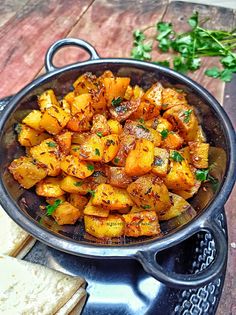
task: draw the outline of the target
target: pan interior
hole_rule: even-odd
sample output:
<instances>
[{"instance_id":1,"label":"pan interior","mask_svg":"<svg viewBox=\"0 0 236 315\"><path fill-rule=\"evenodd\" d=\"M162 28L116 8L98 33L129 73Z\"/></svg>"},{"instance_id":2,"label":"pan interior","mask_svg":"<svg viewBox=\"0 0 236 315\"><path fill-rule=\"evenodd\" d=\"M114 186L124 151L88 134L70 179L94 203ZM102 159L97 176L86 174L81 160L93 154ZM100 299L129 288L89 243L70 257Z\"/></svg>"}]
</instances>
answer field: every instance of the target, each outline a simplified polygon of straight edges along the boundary
<instances>
[{"instance_id":1,"label":"pan interior","mask_svg":"<svg viewBox=\"0 0 236 315\"><path fill-rule=\"evenodd\" d=\"M144 66L132 66L118 63L112 63L86 64L54 75L51 79L43 80L42 83L25 95L11 113L2 131L1 148L1 171L3 183L9 195L19 206L19 211L23 211L27 215L29 219L51 231L53 233L58 234L64 238L83 243L97 243L97 240L85 234L83 223L79 222L73 226L68 225L62 226L57 225L54 220L44 215L45 211L39 206L45 204L44 200L35 194L34 189L28 191L21 188L8 171L8 167L12 160L24 154L24 150L17 141L17 137L14 128L15 124L19 122L33 109L37 109L37 96L45 90L49 88L53 89L58 97L62 97L72 89L72 84L78 76L88 71L100 76L106 70L111 70L115 75L131 77L131 85L137 84L141 86L145 89L149 88L152 84L158 81L162 83L164 87L173 87L184 90L187 94L188 102L195 107L197 113L204 131L211 146L210 150L209 163L211 170L211 174L215 181L205 184L193 198L189 202L193 207L180 216L171 220L162 223L161 227L164 235L169 233L173 233L182 227L195 217L201 214L215 197L219 191L225 177L228 155L228 142L222 122L212 107L208 105L194 88L178 81L168 74L154 69L147 68ZM110 241L109 245L133 244L137 244L146 240L147 238L123 238ZM99 241L101 244L108 244L103 241Z\"/></svg>"}]
</instances>

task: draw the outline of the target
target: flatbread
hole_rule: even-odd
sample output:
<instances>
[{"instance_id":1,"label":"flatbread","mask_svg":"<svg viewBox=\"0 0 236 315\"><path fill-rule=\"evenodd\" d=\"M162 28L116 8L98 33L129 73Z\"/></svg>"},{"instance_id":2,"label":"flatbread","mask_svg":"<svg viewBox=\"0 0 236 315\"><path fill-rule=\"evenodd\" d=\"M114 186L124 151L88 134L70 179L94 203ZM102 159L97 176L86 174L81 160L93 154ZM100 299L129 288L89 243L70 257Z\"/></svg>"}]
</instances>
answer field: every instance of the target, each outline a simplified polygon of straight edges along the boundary
<instances>
[{"instance_id":1,"label":"flatbread","mask_svg":"<svg viewBox=\"0 0 236 315\"><path fill-rule=\"evenodd\" d=\"M81 287L71 298L56 314L57 315L66 315L71 314L69 315L76 314L80 314L85 303L87 296L87 294L84 288Z\"/></svg>"},{"instance_id":2,"label":"flatbread","mask_svg":"<svg viewBox=\"0 0 236 315\"><path fill-rule=\"evenodd\" d=\"M11 219L3 209L0 205L0 254L8 255L14 257L18 256L22 258L27 254L32 247L36 241L35 239L34 239L26 232Z\"/></svg>"},{"instance_id":3,"label":"flatbread","mask_svg":"<svg viewBox=\"0 0 236 315\"><path fill-rule=\"evenodd\" d=\"M61 315L65 315L77 306L75 303L82 299L80 298L85 298L83 290L79 291L83 283L85 282L83 278L70 276L57 271L52 270L43 266L35 264L29 262L6 256L0 254L0 268L1 272L0 285L0 315L7 315L15 314L20 315L49 315L56 314L63 307L65 307L65 313L58 313ZM66 301L70 302L66 308ZM78 310L81 308L79 304Z\"/></svg>"}]
</instances>

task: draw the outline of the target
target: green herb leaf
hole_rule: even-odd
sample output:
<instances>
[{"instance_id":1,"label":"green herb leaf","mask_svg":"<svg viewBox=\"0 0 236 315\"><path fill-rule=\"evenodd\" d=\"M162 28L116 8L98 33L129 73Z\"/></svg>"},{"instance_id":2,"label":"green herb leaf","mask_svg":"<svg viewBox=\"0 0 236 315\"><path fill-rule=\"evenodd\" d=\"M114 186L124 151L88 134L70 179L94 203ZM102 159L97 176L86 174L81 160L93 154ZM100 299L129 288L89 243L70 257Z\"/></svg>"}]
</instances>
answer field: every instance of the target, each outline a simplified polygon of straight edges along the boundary
<instances>
[{"instance_id":1,"label":"green herb leaf","mask_svg":"<svg viewBox=\"0 0 236 315\"><path fill-rule=\"evenodd\" d=\"M146 209L150 209L152 207L149 205L141 205L141 208Z\"/></svg>"},{"instance_id":2,"label":"green herb leaf","mask_svg":"<svg viewBox=\"0 0 236 315\"><path fill-rule=\"evenodd\" d=\"M218 78L220 75L220 71L217 67L214 67L210 68L205 71L205 75L210 76L208 77Z\"/></svg>"},{"instance_id":3,"label":"green herb leaf","mask_svg":"<svg viewBox=\"0 0 236 315\"><path fill-rule=\"evenodd\" d=\"M81 181L77 181L79 182L75 182L73 185L77 187L79 187L83 185L83 182Z\"/></svg>"},{"instance_id":4,"label":"green herb leaf","mask_svg":"<svg viewBox=\"0 0 236 315\"><path fill-rule=\"evenodd\" d=\"M224 57L220 60L223 66L227 68L235 68L236 66L236 55L234 54L232 55L228 55Z\"/></svg>"},{"instance_id":5,"label":"green herb leaf","mask_svg":"<svg viewBox=\"0 0 236 315\"><path fill-rule=\"evenodd\" d=\"M212 176L213 175L208 174L208 179L212 187L213 192L216 192L218 190L219 186L219 184L220 184L218 180Z\"/></svg>"},{"instance_id":6,"label":"green herb leaf","mask_svg":"<svg viewBox=\"0 0 236 315\"><path fill-rule=\"evenodd\" d=\"M102 132L97 132L97 136L101 137L99 138L103 137L103 136Z\"/></svg>"},{"instance_id":7,"label":"green herb leaf","mask_svg":"<svg viewBox=\"0 0 236 315\"><path fill-rule=\"evenodd\" d=\"M193 28L196 28L198 25L198 12L195 12L188 20L189 25Z\"/></svg>"},{"instance_id":8,"label":"green herb leaf","mask_svg":"<svg viewBox=\"0 0 236 315\"><path fill-rule=\"evenodd\" d=\"M116 157L114 159L114 163L117 164L119 163L120 159Z\"/></svg>"},{"instance_id":9,"label":"green herb leaf","mask_svg":"<svg viewBox=\"0 0 236 315\"><path fill-rule=\"evenodd\" d=\"M143 124L145 122L143 118L140 118L138 121Z\"/></svg>"},{"instance_id":10,"label":"green herb leaf","mask_svg":"<svg viewBox=\"0 0 236 315\"><path fill-rule=\"evenodd\" d=\"M184 111L184 121L183 119L184 123L189 123L191 114L192 113L192 109L191 109Z\"/></svg>"},{"instance_id":11,"label":"green herb leaf","mask_svg":"<svg viewBox=\"0 0 236 315\"><path fill-rule=\"evenodd\" d=\"M89 193L93 198L95 195L95 190L88 190L87 193Z\"/></svg>"},{"instance_id":12,"label":"green herb leaf","mask_svg":"<svg viewBox=\"0 0 236 315\"><path fill-rule=\"evenodd\" d=\"M122 98L120 97L116 97L118 98L114 98L111 103L112 105L112 106L116 107L119 106L122 101Z\"/></svg>"},{"instance_id":13,"label":"green herb leaf","mask_svg":"<svg viewBox=\"0 0 236 315\"><path fill-rule=\"evenodd\" d=\"M229 69L227 69L223 70L220 74L220 79L225 82L229 82L231 81L233 76L233 72Z\"/></svg>"},{"instance_id":14,"label":"green herb leaf","mask_svg":"<svg viewBox=\"0 0 236 315\"><path fill-rule=\"evenodd\" d=\"M170 62L167 60L163 60L165 61L153 61L153 63L161 66L169 68L170 66Z\"/></svg>"},{"instance_id":15,"label":"green herb leaf","mask_svg":"<svg viewBox=\"0 0 236 315\"><path fill-rule=\"evenodd\" d=\"M79 147L74 147L72 150L76 152L79 150Z\"/></svg>"},{"instance_id":16,"label":"green herb leaf","mask_svg":"<svg viewBox=\"0 0 236 315\"><path fill-rule=\"evenodd\" d=\"M47 205L46 207L46 211L47 209L46 215L51 216L49 215L53 215L52 214L61 203L62 205L62 201L61 199L57 199L57 201L56 199L53 205Z\"/></svg>"},{"instance_id":17,"label":"green herb leaf","mask_svg":"<svg viewBox=\"0 0 236 315\"><path fill-rule=\"evenodd\" d=\"M95 155L96 155L100 156L100 152L99 149L95 148Z\"/></svg>"},{"instance_id":18,"label":"green herb leaf","mask_svg":"<svg viewBox=\"0 0 236 315\"><path fill-rule=\"evenodd\" d=\"M143 32L139 30L135 30L133 33L133 35L134 39L137 43L142 42L145 40L145 36Z\"/></svg>"},{"instance_id":19,"label":"green herb leaf","mask_svg":"<svg viewBox=\"0 0 236 315\"><path fill-rule=\"evenodd\" d=\"M209 169L198 169L197 171L196 169L195 175L196 179L200 181L204 181L207 180L208 177Z\"/></svg>"},{"instance_id":20,"label":"green herb leaf","mask_svg":"<svg viewBox=\"0 0 236 315\"><path fill-rule=\"evenodd\" d=\"M50 147L56 147L56 143L54 142L53 142L49 141L51 142L46 142L46 144Z\"/></svg>"},{"instance_id":21,"label":"green herb leaf","mask_svg":"<svg viewBox=\"0 0 236 315\"><path fill-rule=\"evenodd\" d=\"M160 132L160 133L162 137L162 139L166 139L169 133L168 129L165 129Z\"/></svg>"},{"instance_id":22,"label":"green herb leaf","mask_svg":"<svg viewBox=\"0 0 236 315\"><path fill-rule=\"evenodd\" d=\"M146 131L146 132L150 132L150 130L143 125L138 124L137 127L142 129Z\"/></svg>"},{"instance_id":23,"label":"green herb leaf","mask_svg":"<svg viewBox=\"0 0 236 315\"><path fill-rule=\"evenodd\" d=\"M175 70L182 73L186 73L188 71L188 67L186 63L186 61L184 57L175 57L173 61L174 69Z\"/></svg>"},{"instance_id":24,"label":"green herb leaf","mask_svg":"<svg viewBox=\"0 0 236 315\"><path fill-rule=\"evenodd\" d=\"M183 156L178 152L176 151L172 151L170 157L172 159L177 162L180 162L184 160Z\"/></svg>"},{"instance_id":25,"label":"green herb leaf","mask_svg":"<svg viewBox=\"0 0 236 315\"><path fill-rule=\"evenodd\" d=\"M90 164L87 164L87 169L91 171L94 171L94 166Z\"/></svg>"}]
</instances>

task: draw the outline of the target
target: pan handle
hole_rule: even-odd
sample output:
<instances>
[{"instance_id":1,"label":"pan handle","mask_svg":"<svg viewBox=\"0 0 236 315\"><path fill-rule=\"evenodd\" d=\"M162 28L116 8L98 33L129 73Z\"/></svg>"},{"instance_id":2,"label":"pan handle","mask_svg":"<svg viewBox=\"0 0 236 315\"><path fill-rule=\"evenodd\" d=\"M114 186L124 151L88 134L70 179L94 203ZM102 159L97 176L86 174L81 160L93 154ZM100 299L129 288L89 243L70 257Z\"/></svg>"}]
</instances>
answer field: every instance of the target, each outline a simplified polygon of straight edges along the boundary
<instances>
[{"instance_id":1,"label":"pan handle","mask_svg":"<svg viewBox=\"0 0 236 315\"><path fill-rule=\"evenodd\" d=\"M47 72L51 72L60 68L54 66L53 63L53 58L56 52L60 49L66 46L76 46L81 48L88 52L91 60L98 59L100 58L94 47L87 42L83 40L74 38L65 38L57 41L51 46L50 47L47 52L45 58L45 67Z\"/></svg>"},{"instance_id":2,"label":"pan handle","mask_svg":"<svg viewBox=\"0 0 236 315\"><path fill-rule=\"evenodd\" d=\"M212 263L204 269L194 274L179 274L174 272L170 272L157 263L156 258L157 251L152 250L147 252L141 251L137 252L136 257L135 257L142 265L145 271L159 281L165 283L167 286L180 289L180 288L185 289L195 288L203 286L211 282L218 276L226 262L227 256L227 243L225 234L216 221L210 222L208 221L203 224L205 225L198 230L203 231L210 232L213 236L215 243L216 250L215 257Z\"/></svg>"}]
</instances>

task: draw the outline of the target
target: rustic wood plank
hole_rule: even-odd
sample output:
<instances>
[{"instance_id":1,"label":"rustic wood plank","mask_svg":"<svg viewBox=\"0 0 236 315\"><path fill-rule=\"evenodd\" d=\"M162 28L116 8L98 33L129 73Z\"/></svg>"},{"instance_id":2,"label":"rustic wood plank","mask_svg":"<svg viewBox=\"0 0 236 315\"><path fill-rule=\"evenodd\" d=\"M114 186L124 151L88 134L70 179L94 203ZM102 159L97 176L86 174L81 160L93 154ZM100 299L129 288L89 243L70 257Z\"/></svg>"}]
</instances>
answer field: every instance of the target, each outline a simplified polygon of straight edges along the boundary
<instances>
[{"instance_id":1,"label":"rustic wood plank","mask_svg":"<svg viewBox=\"0 0 236 315\"><path fill-rule=\"evenodd\" d=\"M16 0L7 0L9 1L0 0L0 27L3 27L6 23L7 22L12 19L19 10L21 8L30 0L20 0L22 1Z\"/></svg>"},{"instance_id":2,"label":"rustic wood plank","mask_svg":"<svg viewBox=\"0 0 236 315\"><path fill-rule=\"evenodd\" d=\"M72 0L30 0L26 5L19 10L13 19L9 20L0 31L0 38L1 42L0 51L0 71L1 73L0 98L15 93L34 78L41 68L44 61L45 53L49 45L60 38L65 37L71 29L91 4L94 0L80 0L76 1Z\"/></svg>"}]
</instances>

